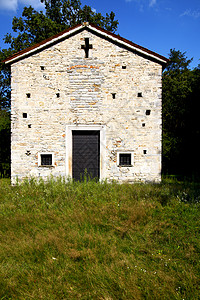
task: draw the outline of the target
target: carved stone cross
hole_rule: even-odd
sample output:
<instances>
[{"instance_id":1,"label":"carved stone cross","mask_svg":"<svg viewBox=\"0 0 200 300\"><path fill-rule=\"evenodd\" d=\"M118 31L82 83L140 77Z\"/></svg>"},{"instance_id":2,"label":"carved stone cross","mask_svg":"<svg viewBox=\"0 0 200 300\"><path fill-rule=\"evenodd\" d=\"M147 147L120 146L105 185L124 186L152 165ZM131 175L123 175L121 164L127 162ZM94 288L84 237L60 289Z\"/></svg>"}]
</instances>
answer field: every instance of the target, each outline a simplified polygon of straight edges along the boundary
<instances>
[{"instance_id":1,"label":"carved stone cross","mask_svg":"<svg viewBox=\"0 0 200 300\"><path fill-rule=\"evenodd\" d=\"M85 45L82 45L81 48L82 49L86 50L85 51L85 58L88 58L89 56L89 49L92 49L93 47L93 45L91 44L89 44L89 38L85 38Z\"/></svg>"}]
</instances>

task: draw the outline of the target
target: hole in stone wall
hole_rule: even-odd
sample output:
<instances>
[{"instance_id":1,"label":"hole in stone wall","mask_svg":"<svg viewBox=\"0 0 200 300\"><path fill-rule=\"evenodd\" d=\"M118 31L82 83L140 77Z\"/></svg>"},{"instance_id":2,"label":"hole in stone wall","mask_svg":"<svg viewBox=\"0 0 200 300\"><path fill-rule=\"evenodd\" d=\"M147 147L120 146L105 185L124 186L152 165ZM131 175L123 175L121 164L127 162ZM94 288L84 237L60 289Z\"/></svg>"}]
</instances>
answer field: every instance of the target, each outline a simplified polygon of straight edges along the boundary
<instances>
[{"instance_id":1,"label":"hole in stone wall","mask_svg":"<svg viewBox=\"0 0 200 300\"><path fill-rule=\"evenodd\" d=\"M143 150L143 154L147 154L147 150Z\"/></svg>"},{"instance_id":2,"label":"hole in stone wall","mask_svg":"<svg viewBox=\"0 0 200 300\"><path fill-rule=\"evenodd\" d=\"M28 124L28 128L31 128L31 124Z\"/></svg>"},{"instance_id":3,"label":"hole in stone wall","mask_svg":"<svg viewBox=\"0 0 200 300\"><path fill-rule=\"evenodd\" d=\"M150 115L151 111L152 110L146 110L146 115Z\"/></svg>"},{"instance_id":4,"label":"hole in stone wall","mask_svg":"<svg viewBox=\"0 0 200 300\"><path fill-rule=\"evenodd\" d=\"M145 123L142 123L142 127L145 127Z\"/></svg>"},{"instance_id":5,"label":"hole in stone wall","mask_svg":"<svg viewBox=\"0 0 200 300\"><path fill-rule=\"evenodd\" d=\"M142 92L139 92L138 95L138 97L142 97Z\"/></svg>"},{"instance_id":6,"label":"hole in stone wall","mask_svg":"<svg viewBox=\"0 0 200 300\"><path fill-rule=\"evenodd\" d=\"M61 97L60 96L60 93L56 93L57 98Z\"/></svg>"},{"instance_id":7,"label":"hole in stone wall","mask_svg":"<svg viewBox=\"0 0 200 300\"><path fill-rule=\"evenodd\" d=\"M23 113L23 118L27 118L27 113Z\"/></svg>"},{"instance_id":8,"label":"hole in stone wall","mask_svg":"<svg viewBox=\"0 0 200 300\"><path fill-rule=\"evenodd\" d=\"M115 99L116 99L116 93L112 93L112 98Z\"/></svg>"},{"instance_id":9,"label":"hole in stone wall","mask_svg":"<svg viewBox=\"0 0 200 300\"><path fill-rule=\"evenodd\" d=\"M46 69L45 68L44 66L40 66L40 67L42 71Z\"/></svg>"},{"instance_id":10,"label":"hole in stone wall","mask_svg":"<svg viewBox=\"0 0 200 300\"><path fill-rule=\"evenodd\" d=\"M30 95L32 94L28 93L26 94L27 98L30 98L32 96Z\"/></svg>"},{"instance_id":11,"label":"hole in stone wall","mask_svg":"<svg viewBox=\"0 0 200 300\"><path fill-rule=\"evenodd\" d=\"M124 65L123 64L122 69L126 69L126 66Z\"/></svg>"}]
</instances>

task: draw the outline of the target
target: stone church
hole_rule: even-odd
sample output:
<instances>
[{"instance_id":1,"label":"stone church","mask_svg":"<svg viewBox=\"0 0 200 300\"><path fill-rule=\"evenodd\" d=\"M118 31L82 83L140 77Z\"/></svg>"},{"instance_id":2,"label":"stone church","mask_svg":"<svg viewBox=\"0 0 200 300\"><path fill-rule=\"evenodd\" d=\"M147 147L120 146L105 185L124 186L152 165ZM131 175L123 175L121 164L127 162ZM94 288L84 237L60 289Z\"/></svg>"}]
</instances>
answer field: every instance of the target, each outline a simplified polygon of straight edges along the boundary
<instances>
[{"instance_id":1,"label":"stone church","mask_svg":"<svg viewBox=\"0 0 200 300\"><path fill-rule=\"evenodd\" d=\"M46 178L50 176L63 176L80 180L84 174L100 179L116 180L120 182L149 181L159 182L161 178L161 153L162 123L161 113L162 101L162 70L168 59L121 37L89 23L83 23L60 33L42 42L20 52L5 60L4 63L11 65L11 113L12 117L11 156L11 171L12 183L30 176Z\"/></svg>"}]
</instances>

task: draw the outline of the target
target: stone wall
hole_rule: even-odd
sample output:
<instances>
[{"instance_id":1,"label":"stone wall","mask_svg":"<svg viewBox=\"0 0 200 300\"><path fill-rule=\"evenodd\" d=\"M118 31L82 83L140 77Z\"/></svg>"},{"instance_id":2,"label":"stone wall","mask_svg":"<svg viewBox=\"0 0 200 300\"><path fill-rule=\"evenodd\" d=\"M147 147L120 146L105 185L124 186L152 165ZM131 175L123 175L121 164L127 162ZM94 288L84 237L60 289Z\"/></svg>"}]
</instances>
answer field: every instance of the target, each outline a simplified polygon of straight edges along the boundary
<instances>
[{"instance_id":1,"label":"stone wall","mask_svg":"<svg viewBox=\"0 0 200 300\"><path fill-rule=\"evenodd\" d=\"M71 141L67 140L66 129L68 125L85 126L104 126L105 138L103 142L104 154L101 158L102 171L101 178L115 179L121 181L159 181L161 177L161 84L162 66L155 62L117 45L88 31L84 30L42 51L21 60L12 65L12 78L11 82L12 92L12 158L11 173L13 183L17 177L21 179L27 176L66 176L71 174L68 167L70 156L66 154ZM117 160L118 153L130 151L133 156L133 167L118 167ZM38 155L49 152L54 154L54 167L44 167L38 166ZM81 46L85 44L85 38L89 38L89 43L93 45L89 52L89 58L85 58L85 52Z\"/></svg>"}]
</instances>

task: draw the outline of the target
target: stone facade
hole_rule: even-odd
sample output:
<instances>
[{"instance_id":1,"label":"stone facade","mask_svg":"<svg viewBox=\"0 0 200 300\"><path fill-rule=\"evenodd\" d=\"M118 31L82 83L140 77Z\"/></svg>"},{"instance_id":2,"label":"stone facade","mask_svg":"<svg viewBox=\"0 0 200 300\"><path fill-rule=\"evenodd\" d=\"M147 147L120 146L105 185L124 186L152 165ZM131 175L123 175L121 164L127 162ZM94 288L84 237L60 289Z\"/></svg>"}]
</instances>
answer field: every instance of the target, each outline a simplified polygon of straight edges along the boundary
<instances>
[{"instance_id":1,"label":"stone facade","mask_svg":"<svg viewBox=\"0 0 200 300\"><path fill-rule=\"evenodd\" d=\"M11 68L12 76L11 83L12 93L11 104L12 116L11 169L12 183L18 176L19 180L29 176L72 176L72 130L100 130L100 179L113 179L121 182L128 181L161 181L161 126L162 64L153 58L144 55L106 37L101 35L99 31L88 30L86 25L82 29L43 48L12 62ZM52 154L52 166L40 166L40 156L45 153ZM119 162L120 153L131 153L131 165L121 166ZM88 58L85 57L84 46L88 37L90 46Z\"/></svg>"}]
</instances>

